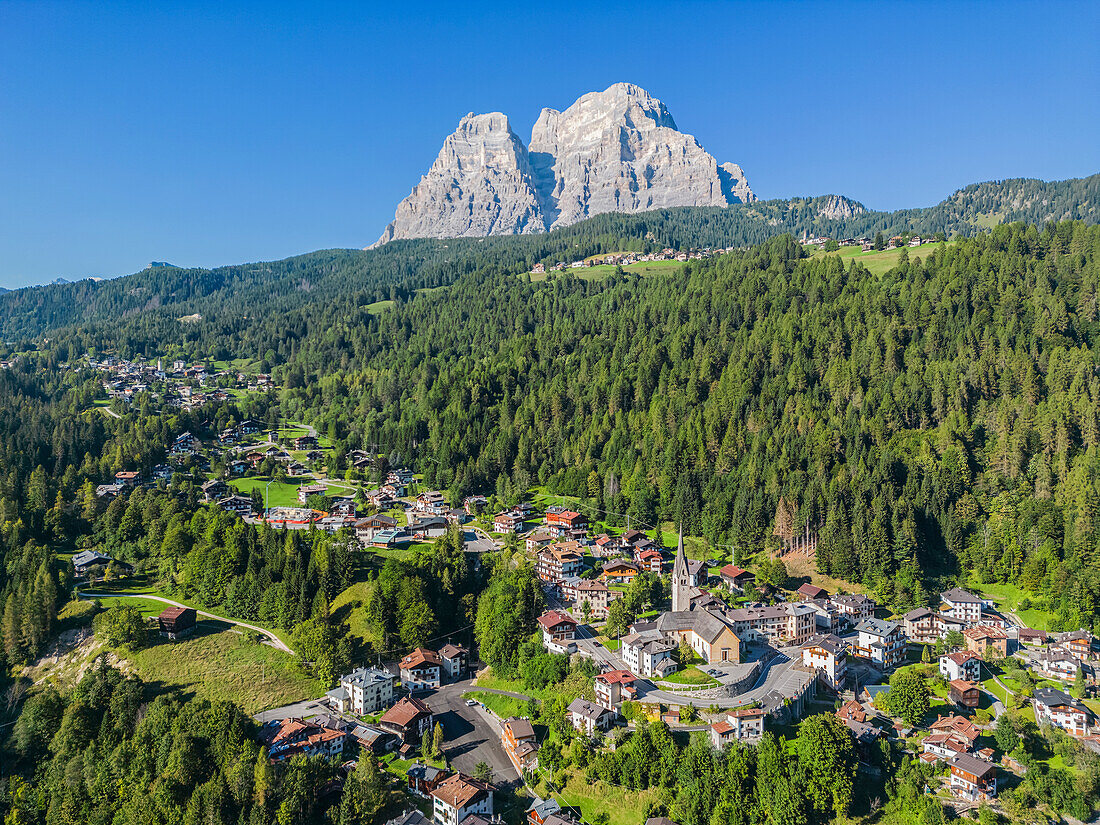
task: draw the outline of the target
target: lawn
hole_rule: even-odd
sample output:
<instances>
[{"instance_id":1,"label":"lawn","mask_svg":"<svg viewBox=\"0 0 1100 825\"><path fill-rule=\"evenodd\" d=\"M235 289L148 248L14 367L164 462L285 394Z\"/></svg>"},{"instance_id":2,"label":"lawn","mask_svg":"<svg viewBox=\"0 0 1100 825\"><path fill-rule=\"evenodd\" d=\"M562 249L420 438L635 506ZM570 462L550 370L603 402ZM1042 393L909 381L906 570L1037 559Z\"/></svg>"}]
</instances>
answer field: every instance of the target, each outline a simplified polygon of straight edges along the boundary
<instances>
[{"instance_id":1,"label":"lawn","mask_svg":"<svg viewBox=\"0 0 1100 825\"><path fill-rule=\"evenodd\" d=\"M606 813L609 818L609 825L636 825L646 820L646 813L651 802L656 802L658 793L655 789L641 790L633 790L611 785L599 780L593 783L587 782L584 772L570 767L569 778L559 796L560 801L565 805L581 807L586 821L591 822L596 815Z\"/></svg>"},{"instance_id":2,"label":"lawn","mask_svg":"<svg viewBox=\"0 0 1100 825\"><path fill-rule=\"evenodd\" d=\"M346 589L335 597L331 604L331 610L333 617L340 621L346 621L352 634L368 642L378 645L381 641L368 623L366 606L374 586L371 582L357 582Z\"/></svg>"},{"instance_id":3,"label":"lawn","mask_svg":"<svg viewBox=\"0 0 1100 825\"><path fill-rule=\"evenodd\" d=\"M474 683L476 688L482 688L507 691L534 697L540 699L552 698L554 691L549 689L533 690L525 687L522 681L503 678L497 675L490 669L487 673L478 675Z\"/></svg>"},{"instance_id":4,"label":"lawn","mask_svg":"<svg viewBox=\"0 0 1100 825\"><path fill-rule=\"evenodd\" d=\"M373 315L377 315L391 308L395 305L395 300L382 300L366 305L364 308L366 312Z\"/></svg>"},{"instance_id":5,"label":"lawn","mask_svg":"<svg viewBox=\"0 0 1100 825\"><path fill-rule=\"evenodd\" d=\"M922 245L918 248L895 248L879 251L862 252L860 247L854 246L844 247L837 251L831 252L818 251L814 253L813 257L826 257L830 256L857 260L873 274L880 275L896 266L903 251L907 251L910 260L916 257L926 258L936 249L948 246L948 243Z\"/></svg>"},{"instance_id":6,"label":"lawn","mask_svg":"<svg viewBox=\"0 0 1100 825\"><path fill-rule=\"evenodd\" d=\"M1047 631L1052 617L1044 611L1031 607L1026 610L1021 610L1017 607L1023 599L1034 600L1033 596L1015 585L1009 584L984 584L974 583L973 589L991 598L999 609L1010 611L1014 613L1030 628Z\"/></svg>"},{"instance_id":7,"label":"lawn","mask_svg":"<svg viewBox=\"0 0 1100 825\"><path fill-rule=\"evenodd\" d=\"M122 655L146 682L161 685L184 696L236 702L250 715L262 710L321 695L324 689L316 680L301 673L294 658L267 645L250 642L226 623L213 620L201 620L195 635L175 642L159 639L149 648Z\"/></svg>"},{"instance_id":8,"label":"lawn","mask_svg":"<svg viewBox=\"0 0 1100 825\"><path fill-rule=\"evenodd\" d=\"M307 482L314 483L313 479L294 480L287 483L271 482L268 489L269 477L263 475L229 480L228 484L245 496L249 496L254 489L258 489L261 495L265 495L265 487L268 507L296 507L300 506L298 499L298 487Z\"/></svg>"},{"instance_id":9,"label":"lawn","mask_svg":"<svg viewBox=\"0 0 1100 825\"><path fill-rule=\"evenodd\" d=\"M661 681L673 684L696 686L705 686L718 685L717 681L702 671L696 666L692 665L682 670L676 672L661 680Z\"/></svg>"},{"instance_id":10,"label":"lawn","mask_svg":"<svg viewBox=\"0 0 1100 825\"><path fill-rule=\"evenodd\" d=\"M464 693L464 698L474 699L495 713L503 719L528 716L529 712L527 701L503 695L474 690Z\"/></svg>"}]
</instances>

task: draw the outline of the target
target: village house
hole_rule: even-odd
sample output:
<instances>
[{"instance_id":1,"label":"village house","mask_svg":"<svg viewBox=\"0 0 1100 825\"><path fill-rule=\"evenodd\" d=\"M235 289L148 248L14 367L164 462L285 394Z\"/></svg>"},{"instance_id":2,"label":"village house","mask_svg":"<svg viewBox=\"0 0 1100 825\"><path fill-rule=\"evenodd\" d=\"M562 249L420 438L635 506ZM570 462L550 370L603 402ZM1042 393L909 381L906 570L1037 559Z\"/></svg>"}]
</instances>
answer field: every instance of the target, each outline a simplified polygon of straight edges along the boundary
<instances>
[{"instance_id":1,"label":"village house","mask_svg":"<svg viewBox=\"0 0 1100 825\"><path fill-rule=\"evenodd\" d=\"M614 670L598 674L594 680L594 688L597 700L602 706L610 710L616 710L623 701L631 701L635 699L637 694L634 684L636 680L634 674L627 670Z\"/></svg>"},{"instance_id":2,"label":"village house","mask_svg":"<svg viewBox=\"0 0 1100 825\"><path fill-rule=\"evenodd\" d=\"M434 651L422 648L417 648L400 660L399 666L401 683L410 693L438 689L441 683L442 662L438 654Z\"/></svg>"},{"instance_id":3,"label":"village house","mask_svg":"<svg viewBox=\"0 0 1100 825\"><path fill-rule=\"evenodd\" d=\"M525 548L529 553L536 553L543 548L548 546L554 541L554 537L545 532L532 532L527 535L524 540Z\"/></svg>"},{"instance_id":4,"label":"village house","mask_svg":"<svg viewBox=\"0 0 1100 825\"><path fill-rule=\"evenodd\" d=\"M937 614L928 608L921 607L909 611L903 618L905 635L910 642L920 644L934 644L940 637Z\"/></svg>"},{"instance_id":5,"label":"village house","mask_svg":"<svg viewBox=\"0 0 1100 825\"><path fill-rule=\"evenodd\" d=\"M720 571L720 581L732 590L739 593L743 593L745 586L751 582L755 582L755 574L741 568L732 564L726 564Z\"/></svg>"},{"instance_id":6,"label":"village house","mask_svg":"<svg viewBox=\"0 0 1100 825\"><path fill-rule=\"evenodd\" d=\"M846 682L848 671L847 643L835 635L828 634L815 636L802 646L802 662L804 666L816 669L819 673L819 678L830 688L835 691L840 691Z\"/></svg>"},{"instance_id":7,"label":"village house","mask_svg":"<svg viewBox=\"0 0 1100 825\"><path fill-rule=\"evenodd\" d=\"M881 668L894 668L904 659L906 643L900 624L883 620L870 618L860 622L856 629L858 634L855 650L856 655L869 660Z\"/></svg>"},{"instance_id":8,"label":"village house","mask_svg":"<svg viewBox=\"0 0 1100 825\"><path fill-rule=\"evenodd\" d=\"M710 735L713 746L719 749L732 742L756 741L763 735L766 712L763 708L742 708L728 711L726 719L710 725Z\"/></svg>"},{"instance_id":9,"label":"village house","mask_svg":"<svg viewBox=\"0 0 1100 825\"><path fill-rule=\"evenodd\" d=\"M373 539L375 535L383 530L394 529L397 527L397 521L393 518L383 515L374 515L358 520L355 524L355 530L356 536L362 543L370 543Z\"/></svg>"},{"instance_id":10,"label":"village house","mask_svg":"<svg viewBox=\"0 0 1100 825\"><path fill-rule=\"evenodd\" d=\"M1096 658L1096 647L1092 634L1085 630L1078 630L1062 634L1058 638L1058 646L1082 662Z\"/></svg>"},{"instance_id":11,"label":"village house","mask_svg":"<svg viewBox=\"0 0 1100 825\"><path fill-rule=\"evenodd\" d=\"M511 717L503 722L501 740L505 751L513 765L521 776L528 772L536 769L538 764L538 744L532 723L526 718Z\"/></svg>"},{"instance_id":12,"label":"village house","mask_svg":"<svg viewBox=\"0 0 1100 825\"><path fill-rule=\"evenodd\" d=\"M335 760L343 754L347 733L343 730L325 727L299 718L288 718L268 723L261 728L259 738L268 748L268 757L271 762L283 762L297 755L320 756Z\"/></svg>"},{"instance_id":13,"label":"village house","mask_svg":"<svg viewBox=\"0 0 1100 825\"><path fill-rule=\"evenodd\" d=\"M579 697L571 702L567 709L573 727L591 736L598 730L605 731L611 727L616 717L616 713L606 708Z\"/></svg>"},{"instance_id":14,"label":"village house","mask_svg":"<svg viewBox=\"0 0 1100 825\"><path fill-rule=\"evenodd\" d=\"M955 679L948 682L949 691L948 696L949 701L959 706L971 709L979 708L980 701L980 692L979 685L974 681L962 679Z\"/></svg>"},{"instance_id":15,"label":"village house","mask_svg":"<svg viewBox=\"0 0 1100 825\"><path fill-rule=\"evenodd\" d=\"M664 634L656 630L653 623L649 623L649 629L637 630L622 638L619 653L623 661L632 672L644 678L664 677L678 670L678 666L672 657L677 649L677 644L667 639Z\"/></svg>"},{"instance_id":16,"label":"village house","mask_svg":"<svg viewBox=\"0 0 1100 825\"><path fill-rule=\"evenodd\" d=\"M440 649L439 654L442 665L442 673L448 678L453 680L461 678L468 668L469 656L468 648L449 643Z\"/></svg>"},{"instance_id":17,"label":"village house","mask_svg":"<svg viewBox=\"0 0 1100 825\"><path fill-rule=\"evenodd\" d=\"M197 613L195 609L190 607L170 606L159 614L157 621L160 635L174 640L193 633L196 628Z\"/></svg>"},{"instance_id":18,"label":"village house","mask_svg":"<svg viewBox=\"0 0 1100 825\"><path fill-rule=\"evenodd\" d=\"M738 608L727 611L726 615L738 636L748 642L766 642L777 646L800 645L806 642L816 631L816 620L814 607L798 603L781 603L769 606L746 608Z\"/></svg>"},{"instance_id":19,"label":"village house","mask_svg":"<svg viewBox=\"0 0 1100 825\"><path fill-rule=\"evenodd\" d=\"M338 712L359 715L371 714L387 706L393 701L394 691L394 678L389 672L382 669L369 667L361 667L339 678L338 687L325 694Z\"/></svg>"},{"instance_id":20,"label":"village house","mask_svg":"<svg viewBox=\"0 0 1100 825\"><path fill-rule=\"evenodd\" d=\"M253 504L251 498L234 494L221 499L217 502L218 506L228 512L232 512L242 517L251 516L253 509Z\"/></svg>"},{"instance_id":21,"label":"village house","mask_svg":"<svg viewBox=\"0 0 1100 825\"><path fill-rule=\"evenodd\" d=\"M662 571L664 566L664 556L660 551L654 548L647 548L647 549L635 551L634 559L639 569L659 575Z\"/></svg>"},{"instance_id":22,"label":"village house","mask_svg":"<svg viewBox=\"0 0 1100 825\"><path fill-rule=\"evenodd\" d=\"M570 654L576 652L577 647L575 642L577 622L566 614L556 610L544 612L537 620L542 632L543 645L549 652Z\"/></svg>"},{"instance_id":23,"label":"village house","mask_svg":"<svg viewBox=\"0 0 1100 825\"><path fill-rule=\"evenodd\" d=\"M582 580L573 587L573 604L571 613L584 615L584 604L588 605L590 615L595 618L606 618L610 603L623 597L623 592L616 590L611 590L600 582Z\"/></svg>"},{"instance_id":24,"label":"village house","mask_svg":"<svg viewBox=\"0 0 1100 825\"><path fill-rule=\"evenodd\" d=\"M844 617L850 625L854 625L868 618L872 618L877 605L873 600L862 594L843 594L830 597L829 603L839 616Z\"/></svg>"},{"instance_id":25,"label":"village house","mask_svg":"<svg viewBox=\"0 0 1100 825\"><path fill-rule=\"evenodd\" d=\"M118 471L114 476L116 483L122 484L125 487L132 487L137 485L140 480L140 474L136 471Z\"/></svg>"},{"instance_id":26,"label":"village house","mask_svg":"<svg viewBox=\"0 0 1100 825\"><path fill-rule=\"evenodd\" d=\"M983 625L975 627L970 627L963 630L963 635L966 640L966 649L980 656L984 656L987 650L991 649L1002 658L1008 656L1008 637L1006 632L1000 628Z\"/></svg>"},{"instance_id":27,"label":"village house","mask_svg":"<svg viewBox=\"0 0 1100 825\"><path fill-rule=\"evenodd\" d=\"M1024 646L1041 646L1047 643L1048 637L1045 631L1021 627L1017 629L1017 640L1019 645Z\"/></svg>"},{"instance_id":28,"label":"village house","mask_svg":"<svg viewBox=\"0 0 1100 825\"><path fill-rule=\"evenodd\" d=\"M949 788L960 797L972 801L984 801L997 796L997 771L995 765L966 753L955 755L950 762L950 775Z\"/></svg>"},{"instance_id":29,"label":"village house","mask_svg":"<svg viewBox=\"0 0 1100 825\"><path fill-rule=\"evenodd\" d=\"M796 592L802 601L807 601L820 598L828 598L828 593L825 589L809 583L804 583L798 588Z\"/></svg>"},{"instance_id":30,"label":"village house","mask_svg":"<svg viewBox=\"0 0 1100 825\"><path fill-rule=\"evenodd\" d=\"M536 558L536 574L541 581L548 583L557 583L569 577L579 575L583 568L581 555L576 548L575 543L570 542L561 544L551 544L538 551Z\"/></svg>"},{"instance_id":31,"label":"village house","mask_svg":"<svg viewBox=\"0 0 1100 825\"><path fill-rule=\"evenodd\" d=\"M418 494L415 504L415 509L420 512L431 515L442 515L447 508L444 492L436 491L427 491Z\"/></svg>"},{"instance_id":32,"label":"village house","mask_svg":"<svg viewBox=\"0 0 1100 825\"><path fill-rule=\"evenodd\" d=\"M469 516L475 516L480 515L488 504L488 499L484 496L476 495L465 498L463 502L463 507Z\"/></svg>"},{"instance_id":33,"label":"village house","mask_svg":"<svg viewBox=\"0 0 1100 825\"><path fill-rule=\"evenodd\" d=\"M223 481L215 479L204 482L200 487L203 495L203 500L208 503L217 501L229 493L229 486Z\"/></svg>"},{"instance_id":34,"label":"village house","mask_svg":"<svg viewBox=\"0 0 1100 825\"><path fill-rule=\"evenodd\" d=\"M84 550L74 555L71 559L75 576L80 577L84 576L94 568L101 566L105 567L114 561L113 557L96 551L88 550Z\"/></svg>"},{"instance_id":35,"label":"village house","mask_svg":"<svg viewBox=\"0 0 1100 825\"><path fill-rule=\"evenodd\" d=\"M1046 677L1068 681L1074 680L1081 665L1077 658L1065 650L1054 648L1038 653L1032 661L1039 674Z\"/></svg>"},{"instance_id":36,"label":"village house","mask_svg":"<svg viewBox=\"0 0 1100 825\"><path fill-rule=\"evenodd\" d=\"M639 567L632 562L621 560L613 560L607 562L603 565L599 574L599 578L607 584L627 584L641 572Z\"/></svg>"},{"instance_id":37,"label":"village house","mask_svg":"<svg viewBox=\"0 0 1100 825\"><path fill-rule=\"evenodd\" d=\"M297 495L297 500L300 505L305 506L310 496L324 496L327 492L327 487L322 484L314 484L310 485L303 485L298 488Z\"/></svg>"},{"instance_id":38,"label":"village house","mask_svg":"<svg viewBox=\"0 0 1100 825\"><path fill-rule=\"evenodd\" d=\"M560 510L556 508L551 508L546 512L545 523L547 527L547 532L557 535L562 535L576 531L582 531L587 529L588 525L587 519L578 512L569 510Z\"/></svg>"},{"instance_id":39,"label":"village house","mask_svg":"<svg viewBox=\"0 0 1100 825\"><path fill-rule=\"evenodd\" d=\"M430 730L432 723L432 711L424 702L413 697L404 697L380 717L378 724L384 730L396 736L405 747L414 748L420 745L425 730Z\"/></svg>"},{"instance_id":40,"label":"village house","mask_svg":"<svg viewBox=\"0 0 1100 825\"><path fill-rule=\"evenodd\" d=\"M523 526L523 517L519 514L513 511L506 511L494 515L494 532L505 534L510 534L515 533L521 530Z\"/></svg>"},{"instance_id":41,"label":"village house","mask_svg":"<svg viewBox=\"0 0 1100 825\"><path fill-rule=\"evenodd\" d=\"M941 604L939 612L957 619L967 625L979 622L984 604L981 598L960 588L954 588L941 593Z\"/></svg>"},{"instance_id":42,"label":"village house","mask_svg":"<svg viewBox=\"0 0 1100 825\"><path fill-rule=\"evenodd\" d=\"M1040 725L1046 723L1058 728L1075 737L1087 737L1095 726L1095 718L1087 706L1060 690L1048 687L1035 689L1033 704L1037 721Z\"/></svg>"},{"instance_id":43,"label":"village house","mask_svg":"<svg viewBox=\"0 0 1100 825\"><path fill-rule=\"evenodd\" d=\"M971 651L957 651L940 657L938 661L939 671L947 681L960 680L980 681L980 658Z\"/></svg>"},{"instance_id":44,"label":"village house","mask_svg":"<svg viewBox=\"0 0 1100 825\"><path fill-rule=\"evenodd\" d=\"M491 786L463 774L459 773L449 777L439 784L431 793L433 801L433 819L436 825L460 825L468 816L477 815L489 817L493 816L493 790Z\"/></svg>"},{"instance_id":45,"label":"village house","mask_svg":"<svg viewBox=\"0 0 1100 825\"><path fill-rule=\"evenodd\" d=\"M447 771L433 766L418 762L414 762L406 772L408 790L415 795L427 798L448 775Z\"/></svg>"}]
</instances>

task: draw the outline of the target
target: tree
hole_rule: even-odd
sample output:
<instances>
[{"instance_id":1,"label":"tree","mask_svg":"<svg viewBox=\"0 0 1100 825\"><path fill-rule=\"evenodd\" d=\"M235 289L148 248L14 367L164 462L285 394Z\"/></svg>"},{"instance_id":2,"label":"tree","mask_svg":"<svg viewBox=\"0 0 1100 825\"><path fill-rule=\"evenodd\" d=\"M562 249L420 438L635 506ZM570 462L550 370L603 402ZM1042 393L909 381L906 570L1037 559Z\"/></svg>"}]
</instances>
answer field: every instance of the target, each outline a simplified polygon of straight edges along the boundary
<instances>
[{"instance_id":1,"label":"tree","mask_svg":"<svg viewBox=\"0 0 1100 825\"><path fill-rule=\"evenodd\" d=\"M94 619L95 632L111 647L124 647L133 650L139 649L145 645L148 636L144 618L136 606L125 604L116 604Z\"/></svg>"},{"instance_id":2,"label":"tree","mask_svg":"<svg viewBox=\"0 0 1100 825\"><path fill-rule=\"evenodd\" d=\"M423 733L421 744L421 754L424 759L430 759L433 755L433 736L431 728L426 728Z\"/></svg>"},{"instance_id":3,"label":"tree","mask_svg":"<svg viewBox=\"0 0 1100 825\"><path fill-rule=\"evenodd\" d=\"M616 638L623 635L634 618L626 603L626 599L617 599L611 603L608 609L608 615L603 632L610 638Z\"/></svg>"},{"instance_id":4,"label":"tree","mask_svg":"<svg viewBox=\"0 0 1100 825\"><path fill-rule=\"evenodd\" d=\"M931 659L928 645L922 645L922 649L921 658L922 663L930 663Z\"/></svg>"},{"instance_id":5,"label":"tree","mask_svg":"<svg viewBox=\"0 0 1100 825\"><path fill-rule=\"evenodd\" d=\"M1083 668L1078 667L1076 674L1072 693L1075 698L1080 699L1084 698L1086 689L1086 683Z\"/></svg>"},{"instance_id":6,"label":"tree","mask_svg":"<svg viewBox=\"0 0 1100 825\"><path fill-rule=\"evenodd\" d=\"M592 616L592 606L589 600L587 598L583 600L581 607L583 620L585 624L589 624Z\"/></svg>"},{"instance_id":7,"label":"tree","mask_svg":"<svg viewBox=\"0 0 1100 825\"><path fill-rule=\"evenodd\" d=\"M433 733L432 752L435 757L441 756L443 751L444 733L440 722L436 722Z\"/></svg>"},{"instance_id":8,"label":"tree","mask_svg":"<svg viewBox=\"0 0 1100 825\"><path fill-rule=\"evenodd\" d=\"M1021 740L1016 729L1015 722L1010 713L1003 713L997 720L994 730L994 736L997 746L1003 753L1008 754L1015 750Z\"/></svg>"},{"instance_id":9,"label":"tree","mask_svg":"<svg viewBox=\"0 0 1100 825\"><path fill-rule=\"evenodd\" d=\"M912 670L899 670L891 677L889 690L886 697L887 708L890 713L905 720L911 727L919 726L930 709L930 692L924 678L918 673Z\"/></svg>"},{"instance_id":10,"label":"tree","mask_svg":"<svg viewBox=\"0 0 1100 825\"><path fill-rule=\"evenodd\" d=\"M824 246L824 252L832 252L836 251L840 249L840 244L835 239L830 238L826 242Z\"/></svg>"},{"instance_id":11,"label":"tree","mask_svg":"<svg viewBox=\"0 0 1100 825\"><path fill-rule=\"evenodd\" d=\"M819 714L807 718L800 727L796 743L796 751L799 757L799 765L805 772L805 793L817 812L826 813L830 810L836 817L845 818L851 801L858 762L858 758L852 737L845 725L832 714Z\"/></svg>"},{"instance_id":12,"label":"tree","mask_svg":"<svg viewBox=\"0 0 1100 825\"><path fill-rule=\"evenodd\" d=\"M492 770L486 762L482 761L475 765L473 773L474 778L482 782L491 783L493 778Z\"/></svg>"},{"instance_id":13,"label":"tree","mask_svg":"<svg viewBox=\"0 0 1100 825\"><path fill-rule=\"evenodd\" d=\"M886 248L885 240L883 232L880 231L876 233L874 241L874 249L880 251Z\"/></svg>"}]
</instances>

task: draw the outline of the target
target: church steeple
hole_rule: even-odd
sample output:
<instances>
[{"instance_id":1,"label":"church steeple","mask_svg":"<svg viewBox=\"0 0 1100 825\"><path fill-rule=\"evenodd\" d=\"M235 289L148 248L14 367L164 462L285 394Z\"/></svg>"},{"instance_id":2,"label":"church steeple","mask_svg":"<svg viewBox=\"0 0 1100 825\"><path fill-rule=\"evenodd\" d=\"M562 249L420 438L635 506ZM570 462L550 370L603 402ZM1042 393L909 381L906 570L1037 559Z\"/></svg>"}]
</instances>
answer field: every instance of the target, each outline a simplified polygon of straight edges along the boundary
<instances>
[{"instance_id":1,"label":"church steeple","mask_svg":"<svg viewBox=\"0 0 1100 825\"><path fill-rule=\"evenodd\" d=\"M682 522L679 527L678 544L672 574L672 612L688 611L691 597L691 582L683 542Z\"/></svg>"}]
</instances>

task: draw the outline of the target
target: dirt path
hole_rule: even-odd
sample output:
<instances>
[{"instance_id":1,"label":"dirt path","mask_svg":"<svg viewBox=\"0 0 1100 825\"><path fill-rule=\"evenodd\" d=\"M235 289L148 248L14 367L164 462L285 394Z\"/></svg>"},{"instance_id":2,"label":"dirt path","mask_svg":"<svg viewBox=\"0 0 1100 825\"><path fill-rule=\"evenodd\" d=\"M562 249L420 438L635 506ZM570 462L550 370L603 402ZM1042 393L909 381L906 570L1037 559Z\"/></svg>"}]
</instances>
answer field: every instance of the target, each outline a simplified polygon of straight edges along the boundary
<instances>
[{"instance_id":1,"label":"dirt path","mask_svg":"<svg viewBox=\"0 0 1100 825\"><path fill-rule=\"evenodd\" d=\"M197 615L221 621L256 632L266 639L265 643L294 656L293 651L272 632L261 627L196 609ZM178 607L187 607L189 606L160 596L137 594L125 594L105 592L78 592L79 597L83 599L106 598L131 598L151 600Z\"/></svg>"}]
</instances>

